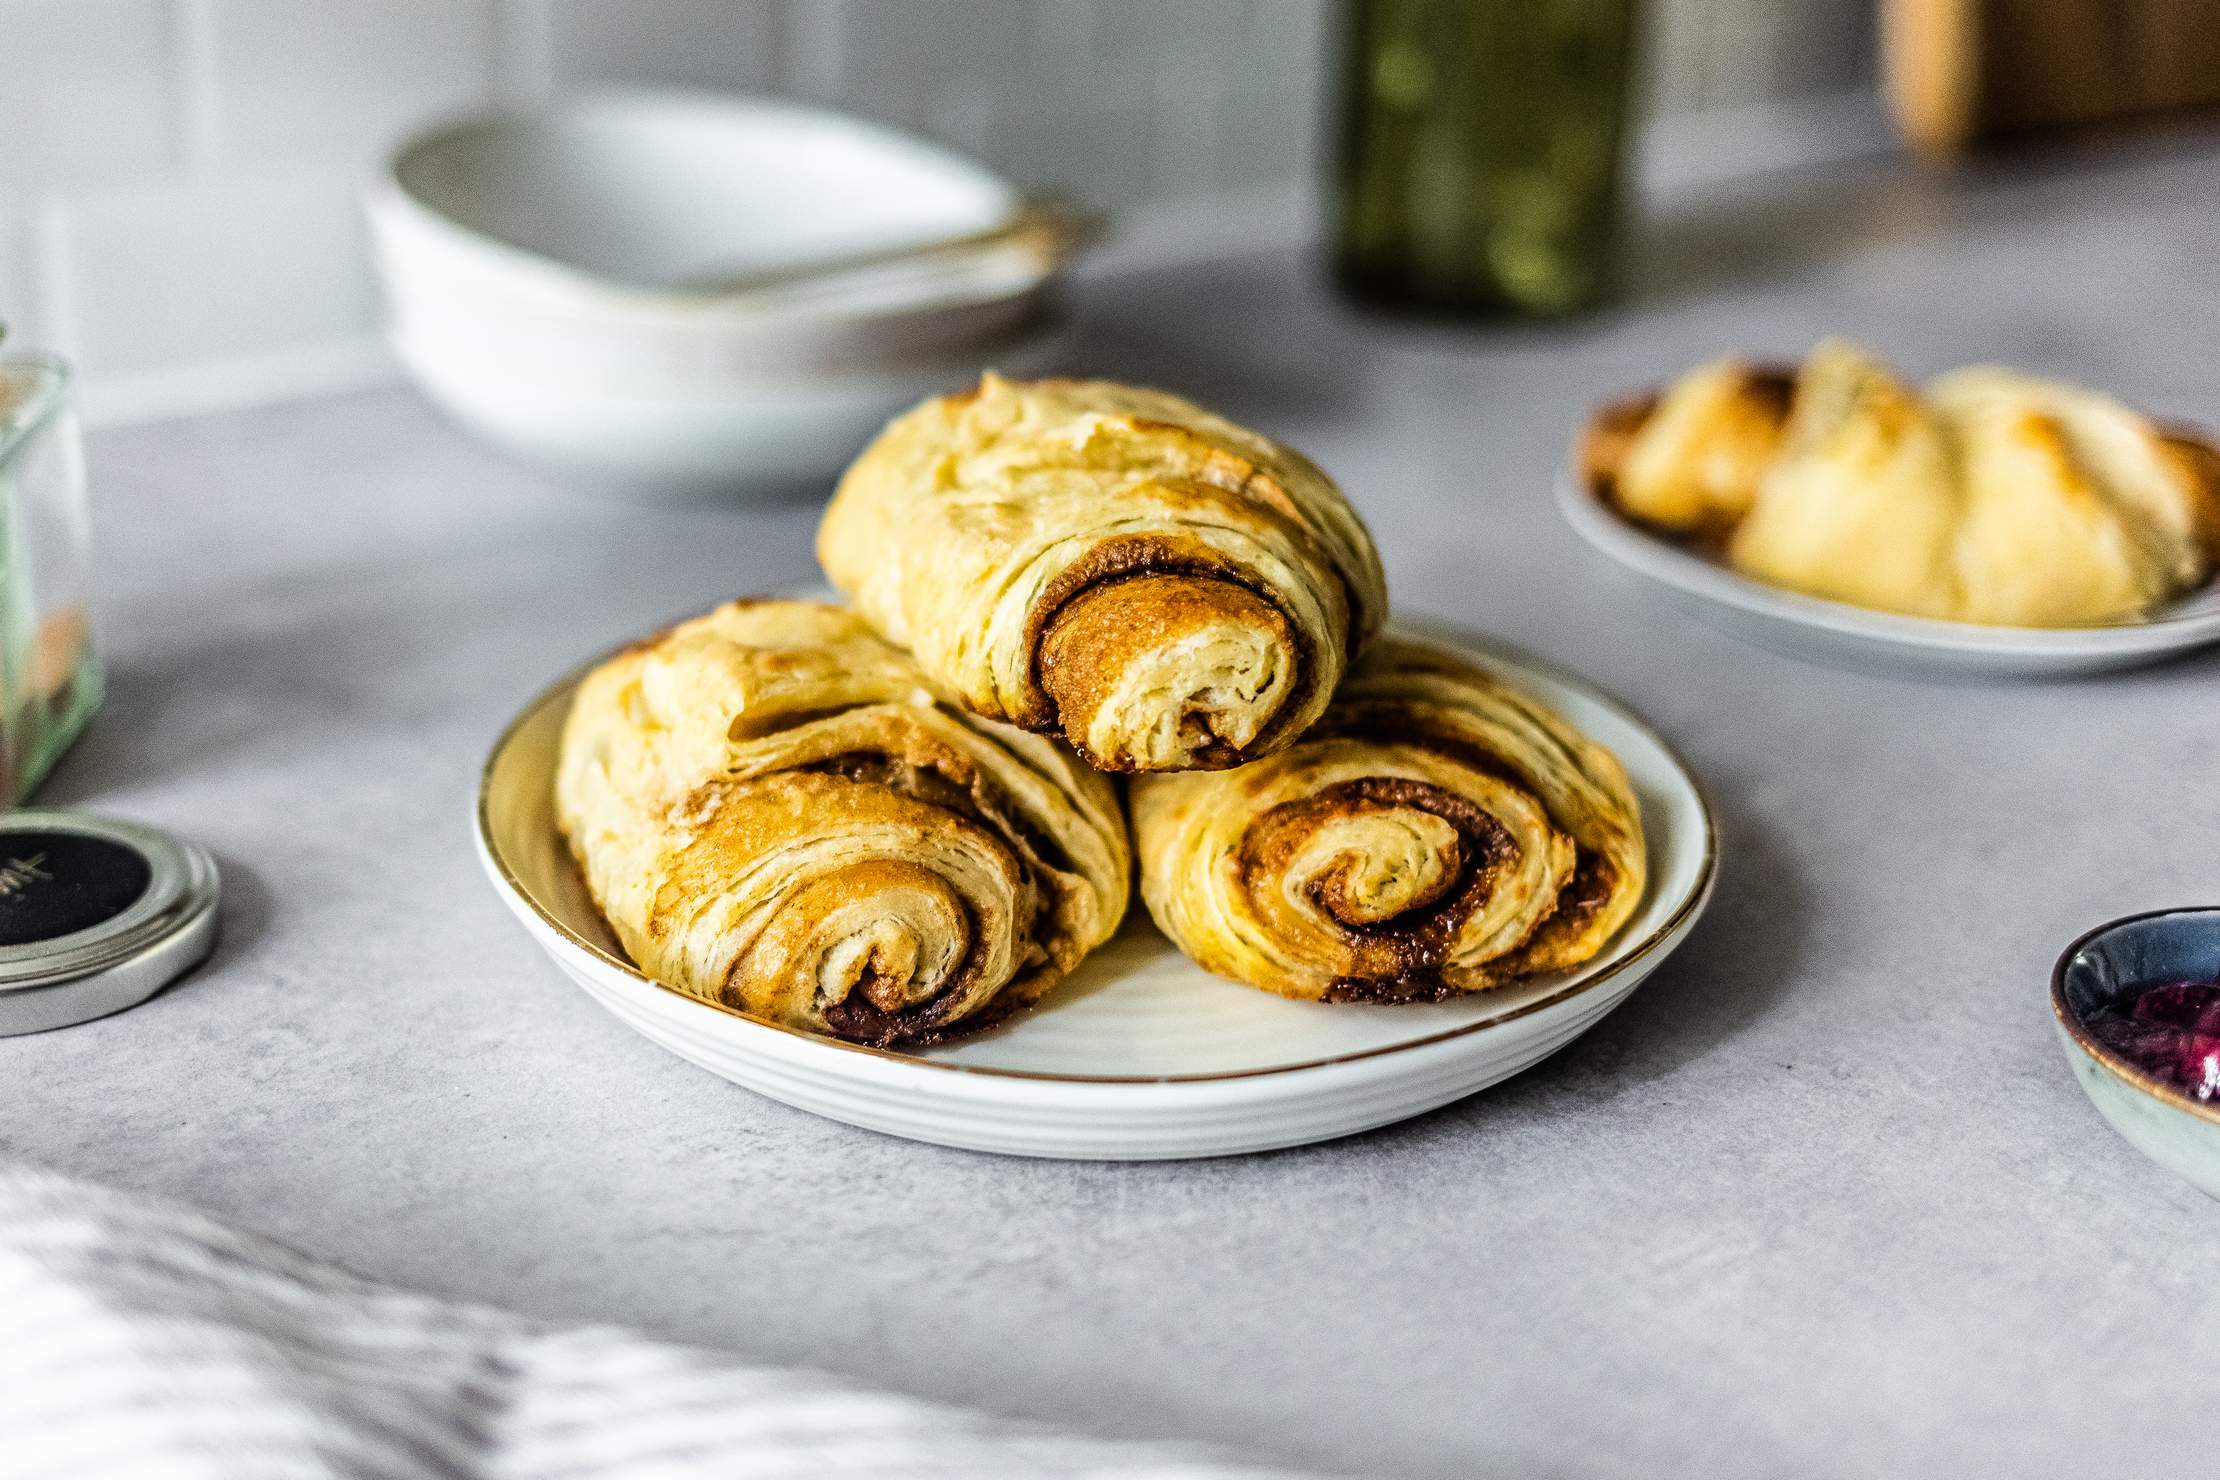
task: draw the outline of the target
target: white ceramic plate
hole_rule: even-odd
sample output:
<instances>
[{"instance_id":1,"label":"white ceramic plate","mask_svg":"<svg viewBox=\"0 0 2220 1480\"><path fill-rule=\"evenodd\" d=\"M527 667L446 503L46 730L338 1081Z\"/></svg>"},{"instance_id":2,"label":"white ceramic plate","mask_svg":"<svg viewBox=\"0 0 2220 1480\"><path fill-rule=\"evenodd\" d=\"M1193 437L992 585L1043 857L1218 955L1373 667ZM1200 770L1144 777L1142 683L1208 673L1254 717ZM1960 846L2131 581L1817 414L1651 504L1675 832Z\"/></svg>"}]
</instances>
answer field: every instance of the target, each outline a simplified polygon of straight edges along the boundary
<instances>
[{"instance_id":1,"label":"white ceramic plate","mask_svg":"<svg viewBox=\"0 0 2220 1480\"><path fill-rule=\"evenodd\" d=\"M1558 478L1557 500L1566 520L1591 546L1630 569L1659 583L1713 624L1745 639L1802 657L1862 668L1935 676L2050 677L2119 669L2161 660L2220 640L2220 583L2211 584L2140 622L2088 628L2008 628L1887 614L1788 591L1748 577L1633 524L1600 502L1570 469Z\"/></svg>"},{"instance_id":2,"label":"white ceramic plate","mask_svg":"<svg viewBox=\"0 0 2220 1480\"><path fill-rule=\"evenodd\" d=\"M1007 1153L1082 1159L1139 1160L1228 1154L1316 1142L1403 1120L1515 1075L1573 1040L1621 1002L1686 935L1708 900L1717 864L1714 822L1693 778L1653 731L1597 691L1495 647L1464 639L1465 645L1546 699L1623 760L1641 797L1650 851L1650 885L1639 911L1600 957L1584 967L1457 1002L1392 1006L1300 1003L1212 977L1186 960L1149 923L1138 901L1124 931L1032 1010L977 1038L915 1054L868 1049L752 1019L659 985L630 966L595 912L553 823L550 778L575 675L535 699L497 743L485 771L477 819L478 846L489 878L531 935L565 972L626 1024L692 1062L777 1100L848 1123L938 1144Z\"/></svg>"}]
</instances>

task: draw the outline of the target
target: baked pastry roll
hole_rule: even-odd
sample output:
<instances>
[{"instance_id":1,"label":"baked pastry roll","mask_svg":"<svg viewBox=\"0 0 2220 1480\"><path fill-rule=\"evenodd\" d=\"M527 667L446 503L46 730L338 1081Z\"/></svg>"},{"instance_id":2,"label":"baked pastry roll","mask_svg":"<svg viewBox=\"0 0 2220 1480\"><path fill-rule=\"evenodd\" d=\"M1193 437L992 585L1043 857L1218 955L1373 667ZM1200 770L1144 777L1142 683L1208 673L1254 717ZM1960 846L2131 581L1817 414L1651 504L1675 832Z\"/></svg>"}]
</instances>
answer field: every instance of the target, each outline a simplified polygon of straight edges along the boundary
<instances>
[{"instance_id":1,"label":"baked pastry roll","mask_svg":"<svg viewBox=\"0 0 2220 1480\"><path fill-rule=\"evenodd\" d=\"M1465 657L1432 644L1391 632L1362 659L1319 724L1288 750L1230 772L1135 777L1129 788L1143 897L1158 926L1206 969L1288 997L1339 1002L1437 999L1588 961L1636 909L1647 880L1640 806L1618 761L1544 704Z\"/></svg>"},{"instance_id":2,"label":"baked pastry roll","mask_svg":"<svg viewBox=\"0 0 2220 1480\"><path fill-rule=\"evenodd\" d=\"M1947 428L1940 417L1882 366L1852 346L1831 342L1814 350L1798 377L1780 450L1726 544L1727 561L1745 573L1788 589L1871 608L1939 618L1958 616L1960 604L1954 556L1963 505Z\"/></svg>"},{"instance_id":3,"label":"baked pastry roll","mask_svg":"<svg viewBox=\"0 0 2220 1480\"><path fill-rule=\"evenodd\" d=\"M868 1044L923 1044L986 1025L1033 1001L1116 928L1127 905L1130 847L1114 788L1050 740L969 716L937 694L912 662L845 609L811 602L766 600L730 603L606 661L580 682L563 734L556 782L558 818L593 896L624 947L644 971L693 995L774 1021Z\"/></svg>"},{"instance_id":4,"label":"baked pastry roll","mask_svg":"<svg viewBox=\"0 0 2220 1480\"><path fill-rule=\"evenodd\" d=\"M1776 370L1729 359L1702 366L1680 378L1659 397L1639 403L1631 420L1624 411L1599 423L1620 440L1615 490L1620 506L1647 522L1692 532L1727 531L1748 512L1759 482L1780 450L1794 380Z\"/></svg>"},{"instance_id":5,"label":"baked pastry roll","mask_svg":"<svg viewBox=\"0 0 2220 1480\"><path fill-rule=\"evenodd\" d=\"M846 473L818 531L818 555L828 575L870 622L975 713L1067 739L1092 766L1116 772L1214 769L1240 764L1285 747L1320 714L1350 661L1386 611L1384 576L1368 534L1333 482L1299 454L1175 396L1097 380L1010 381L990 374L973 390L928 401L893 422Z\"/></svg>"},{"instance_id":6,"label":"baked pastry roll","mask_svg":"<svg viewBox=\"0 0 2220 1480\"><path fill-rule=\"evenodd\" d=\"M2102 395L1992 367L1976 367L1949 373L1932 382L1926 394L1955 436L1964 473L1964 521L1956 554L1964 620L2024 625L2067 625L2133 616L2206 579L2215 542L2213 524L2220 483L2199 462L2195 444L2168 438L2127 407Z\"/></svg>"},{"instance_id":7,"label":"baked pastry roll","mask_svg":"<svg viewBox=\"0 0 2220 1480\"><path fill-rule=\"evenodd\" d=\"M2208 578L2220 536L2220 454L2198 439L2162 429L2109 396L1992 367L1958 369L1915 391L1857 347L1832 341L1816 348L1793 378L1728 362L1699 368L1659 396L1606 408L1589 427L1583 454L1597 492L1636 519L1691 538L1745 573L1789 589L1888 612L1999 625L2073 626L2131 619Z\"/></svg>"}]
</instances>

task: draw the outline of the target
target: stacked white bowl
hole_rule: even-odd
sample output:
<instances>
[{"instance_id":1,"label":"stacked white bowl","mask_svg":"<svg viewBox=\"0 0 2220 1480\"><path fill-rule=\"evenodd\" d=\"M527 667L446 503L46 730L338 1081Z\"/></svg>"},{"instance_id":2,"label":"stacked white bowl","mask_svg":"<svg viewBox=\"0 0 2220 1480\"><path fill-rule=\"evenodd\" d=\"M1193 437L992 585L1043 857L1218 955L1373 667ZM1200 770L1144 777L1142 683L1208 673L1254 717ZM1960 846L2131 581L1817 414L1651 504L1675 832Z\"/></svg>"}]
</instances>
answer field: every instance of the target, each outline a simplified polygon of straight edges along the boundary
<instances>
[{"instance_id":1,"label":"stacked white bowl","mask_svg":"<svg viewBox=\"0 0 2220 1480\"><path fill-rule=\"evenodd\" d=\"M959 387L985 366L1032 373L1054 356L1059 325L1051 291L1075 241L1069 233L1023 229L1035 210L1007 180L937 146L850 117L782 102L703 93L639 92L582 97L541 111L484 116L439 128L402 146L366 201L397 357L427 393L459 420L501 445L603 484L685 491L772 489L822 479L843 465L894 411L927 395Z\"/></svg>"}]
</instances>

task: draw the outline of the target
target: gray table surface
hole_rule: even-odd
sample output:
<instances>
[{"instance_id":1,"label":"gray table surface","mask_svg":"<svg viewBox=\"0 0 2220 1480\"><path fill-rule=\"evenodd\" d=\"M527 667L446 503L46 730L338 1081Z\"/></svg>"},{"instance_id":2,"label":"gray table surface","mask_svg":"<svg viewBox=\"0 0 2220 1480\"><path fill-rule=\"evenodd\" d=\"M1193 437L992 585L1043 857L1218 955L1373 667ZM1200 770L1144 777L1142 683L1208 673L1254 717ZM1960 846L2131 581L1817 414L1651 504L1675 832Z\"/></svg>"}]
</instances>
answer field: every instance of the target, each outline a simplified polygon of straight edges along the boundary
<instances>
[{"instance_id":1,"label":"gray table surface","mask_svg":"<svg viewBox=\"0 0 2220 1480\"><path fill-rule=\"evenodd\" d=\"M1707 921L1618 1015L1525 1077L1420 1120L1332 1145L1214 1162L1123 1166L1025 1162L909 1144L816 1119L738 1090L636 1038L556 975L477 875L465 824L485 747L522 699L587 653L729 594L811 581L812 497L760 508L620 506L501 460L399 389L102 433L93 442L112 702L43 798L155 821L214 849L229 890L224 942L209 967L124 1017L0 1045L0 1154L187 1200L373 1275L549 1316L607 1319L1109 1434L1202 1437L1281 1461L1403 1474L1552 1476L2185 1473L2210 1460L2220 1375L2220 1207L2137 1157L2082 1102L2047 1020L2046 975L2064 941L2109 915L2220 897L2220 661L2206 656L2123 677L2032 686L1948 686L1811 667L1718 635L1588 554L1552 512L1548 482L1584 406L1730 347L1793 356L1827 332L1861 337L1919 373L1989 356L2088 380L2157 410L2220 419L2220 147L2211 137L1936 181L1873 165L1716 194L1650 218L1632 299L1576 326L1451 332L1369 323L1335 307L1292 251L1102 275L1084 287L1081 366L1180 388L1302 445L1344 481L1375 529L1399 604L1494 631L1591 677L1649 716L1705 777L1723 815L1723 880Z\"/></svg>"}]
</instances>

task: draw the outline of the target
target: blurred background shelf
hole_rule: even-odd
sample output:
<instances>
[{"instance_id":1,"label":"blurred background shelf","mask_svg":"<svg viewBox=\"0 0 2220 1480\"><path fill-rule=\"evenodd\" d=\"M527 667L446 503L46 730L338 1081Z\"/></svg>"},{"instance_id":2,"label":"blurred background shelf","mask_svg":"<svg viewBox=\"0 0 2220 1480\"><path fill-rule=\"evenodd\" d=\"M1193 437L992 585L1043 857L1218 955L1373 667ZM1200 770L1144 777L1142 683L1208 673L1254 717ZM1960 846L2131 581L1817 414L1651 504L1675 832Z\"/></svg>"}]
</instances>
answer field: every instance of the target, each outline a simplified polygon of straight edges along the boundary
<instances>
[{"instance_id":1,"label":"blurred background shelf","mask_svg":"<svg viewBox=\"0 0 2220 1480\"><path fill-rule=\"evenodd\" d=\"M1938 156L1960 152L1979 140L2050 127L2111 122L2220 103L2220 5L2203 0L1882 0L1886 88L1893 115L1913 147Z\"/></svg>"}]
</instances>

